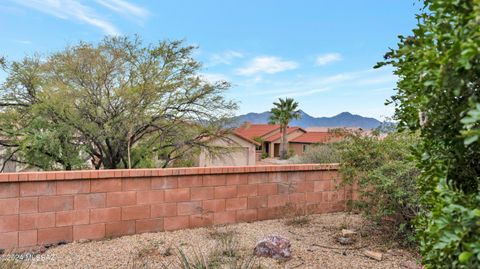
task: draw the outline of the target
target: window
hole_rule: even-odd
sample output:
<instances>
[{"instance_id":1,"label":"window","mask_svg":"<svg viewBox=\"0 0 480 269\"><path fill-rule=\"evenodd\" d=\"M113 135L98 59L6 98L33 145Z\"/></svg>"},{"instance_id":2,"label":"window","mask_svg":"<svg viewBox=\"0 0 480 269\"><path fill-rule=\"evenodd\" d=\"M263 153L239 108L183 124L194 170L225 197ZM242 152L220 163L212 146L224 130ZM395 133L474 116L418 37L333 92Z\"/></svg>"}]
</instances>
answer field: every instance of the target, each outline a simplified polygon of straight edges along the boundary
<instances>
[{"instance_id":1,"label":"window","mask_svg":"<svg viewBox=\"0 0 480 269\"><path fill-rule=\"evenodd\" d=\"M306 152L307 148L307 145L303 145L303 152Z\"/></svg>"}]
</instances>

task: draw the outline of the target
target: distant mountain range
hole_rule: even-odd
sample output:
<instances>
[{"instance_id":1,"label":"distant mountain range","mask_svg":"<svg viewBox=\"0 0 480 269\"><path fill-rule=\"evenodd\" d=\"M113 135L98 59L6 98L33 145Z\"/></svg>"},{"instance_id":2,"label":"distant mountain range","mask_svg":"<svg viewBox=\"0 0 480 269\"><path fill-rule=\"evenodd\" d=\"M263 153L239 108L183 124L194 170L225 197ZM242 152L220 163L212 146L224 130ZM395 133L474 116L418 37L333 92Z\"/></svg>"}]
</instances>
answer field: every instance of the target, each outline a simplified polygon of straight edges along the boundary
<instances>
[{"instance_id":1,"label":"distant mountain range","mask_svg":"<svg viewBox=\"0 0 480 269\"><path fill-rule=\"evenodd\" d=\"M374 129L380 126L383 123L374 118L364 117L359 115L355 115L348 112L343 112L335 116L331 117L313 117L304 112L305 111L300 110L301 118L297 120L293 120L289 126L299 126L303 128L314 127L358 127L364 129ZM235 125L239 126L246 121L248 121L254 124L265 124L269 122L270 112L264 112L262 113L250 113L243 115L235 117Z\"/></svg>"}]
</instances>

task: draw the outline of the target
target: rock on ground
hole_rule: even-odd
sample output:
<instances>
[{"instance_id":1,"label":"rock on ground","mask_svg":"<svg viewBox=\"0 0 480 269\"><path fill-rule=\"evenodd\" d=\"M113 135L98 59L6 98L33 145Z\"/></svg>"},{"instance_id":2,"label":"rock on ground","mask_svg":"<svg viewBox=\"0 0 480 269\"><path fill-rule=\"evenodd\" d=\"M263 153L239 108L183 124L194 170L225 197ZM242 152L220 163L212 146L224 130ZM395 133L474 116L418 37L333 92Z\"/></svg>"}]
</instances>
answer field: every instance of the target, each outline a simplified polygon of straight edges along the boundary
<instances>
[{"instance_id":1,"label":"rock on ground","mask_svg":"<svg viewBox=\"0 0 480 269\"><path fill-rule=\"evenodd\" d=\"M261 257L267 257L272 258L278 260L287 260L291 259L291 252L290 248L291 244L288 239L280 236L275 235L271 235L257 242L254 251L254 255Z\"/></svg>"}]
</instances>

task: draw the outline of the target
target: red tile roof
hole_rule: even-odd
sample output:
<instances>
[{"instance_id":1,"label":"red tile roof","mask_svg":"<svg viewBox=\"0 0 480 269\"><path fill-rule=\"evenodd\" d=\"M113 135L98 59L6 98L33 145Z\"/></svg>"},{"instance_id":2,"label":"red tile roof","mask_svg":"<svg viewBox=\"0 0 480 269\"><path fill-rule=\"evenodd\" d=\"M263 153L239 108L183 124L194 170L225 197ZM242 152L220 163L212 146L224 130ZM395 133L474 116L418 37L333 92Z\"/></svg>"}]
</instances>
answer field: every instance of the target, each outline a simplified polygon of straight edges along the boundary
<instances>
[{"instance_id":1,"label":"red tile roof","mask_svg":"<svg viewBox=\"0 0 480 269\"><path fill-rule=\"evenodd\" d=\"M280 128L280 126L278 125L262 124L244 124L235 130L236 133L241 135L250 139L253 139L258 137L262 137Z\"/></svg>"},{"instance_id":2,"label":"red tile roof","mask_svg":"<svg viewBox=\"0 0 480 269\"><path fill-rule=\"evenodd\" d=\"M279 130L278 132L266 138L265 141L270 142L272 142L280 138L282 134L281 133ZM289 134L297 130L302 130L300 131L306 132L306 131L299 127L288 127L287 130L287 134Z\"/></svg>"},{"instance_id":3,"label":"red tile roof","mask_svg":"<svg viewBox=\"0 0 480 269\"><path fill-rule=\"evenodd\" d=\"M323 143L328 142L333 138L337 136L338 136L338 134L326 132L306 132L298 137L291 140L290 142L295 143Z\"/></svg>"},{"instance_id":4,"label":"red tile roof","mask_svg":"<svg viewBox=\"0 0 480 269\"><path fill-rule=\"evenodd\" d=\"M247 137L246 137L240 133L239 133L236 131L234 131L233 134L242 139L249 142L254 144L258 146L262 145L258 142L254 140Z\"/></svg>"}]
</instances>

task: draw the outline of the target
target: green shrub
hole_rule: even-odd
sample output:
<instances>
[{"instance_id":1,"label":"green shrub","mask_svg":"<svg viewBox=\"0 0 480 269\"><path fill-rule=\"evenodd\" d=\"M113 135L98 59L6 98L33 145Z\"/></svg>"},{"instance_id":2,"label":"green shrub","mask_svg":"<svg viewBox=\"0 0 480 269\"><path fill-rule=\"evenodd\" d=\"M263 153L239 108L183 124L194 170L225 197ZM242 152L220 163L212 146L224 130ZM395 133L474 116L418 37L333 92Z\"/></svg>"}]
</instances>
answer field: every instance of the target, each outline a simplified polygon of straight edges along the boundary
<instances>
[{"instance_id":1,"label":"green shrub","mask_svg":"<svg viewBox=\"0 0 480 269\"><path fill-rule=\"evenodd\" d=\"M292 157L295 156L295 152L294 149L290 148L288 151L287 156L286 155L287 159Z\"/></svg>"},{"instance_id":2,"label":"green shrub","mask_svg":"<svg viewBox=\"0 0 480 269\"><path fill-rule=\"evenodd\" d=\"M352 134L342 143L338 145L341 157L341 172L344 183L357 185L360 200L352 202L354 207L361 210L365 216L378 223L383 223L387 220L393 224L393 235L402 239L405 244L413 244L413 221L420 210L416 182L419 172L412 160L410 148L417 141L417 136L403 133L393 133L382 139L376 136L364 136L357 134Z\"/></svg>"},{"instance_id":3,"label":"green shrub","mask_svg":"<svg viewBox=\"0 0 480 269\"><path fill-rule=\"evenodd\" d=\"M453 190L447 184L445 180L441 181L437 190L441 198L438 203L425 218L420 218L418 222L418 227L426 227L425 230L418 229L419 237L429 239L422 241L423 260L427 264L433 268L480 268L480 209L478 206L480 203L480 194L476 194L466 195Z\"/></svg>"},{"instance_id":4,"label":"green shrub","mask_svg":"<svg viewBox=\"0 0 480 269\"><path fill-rule=\"evenodd\" d=\"M422 172L418 182L419 192L422 205L428 212L419 216L416 226L425 268L480 268L479 218L480 201L478 197L480 186L480 106L480 33L479 27L480 17L480 2L476 0L424 0L424 8L417 16L417 24L410 37L400 36L398 47L389 51L385 56L385 61L377 66L388 64L394 67L394 74L398 76L395 94L390 101L395 104L395 116L401 128L420 131L420 142L415 149L415 157L418 166Z\"/></svg>"},{"instance_id":5,"label":"green shrub","mask_svg":"<svg viewBox=\"0 0 480 269\"><path fill-rule=\"evenodd\" d=\"M307 149L302 156L299 157L299 162L302 163L339 163L341 158L337 143L331 143L329 144L320 144L309 147Z\"/></svg>"}]
</instances>

